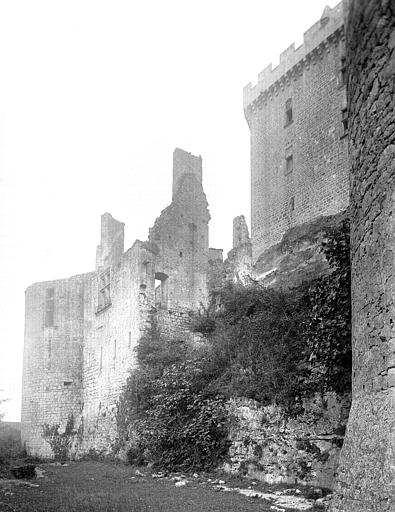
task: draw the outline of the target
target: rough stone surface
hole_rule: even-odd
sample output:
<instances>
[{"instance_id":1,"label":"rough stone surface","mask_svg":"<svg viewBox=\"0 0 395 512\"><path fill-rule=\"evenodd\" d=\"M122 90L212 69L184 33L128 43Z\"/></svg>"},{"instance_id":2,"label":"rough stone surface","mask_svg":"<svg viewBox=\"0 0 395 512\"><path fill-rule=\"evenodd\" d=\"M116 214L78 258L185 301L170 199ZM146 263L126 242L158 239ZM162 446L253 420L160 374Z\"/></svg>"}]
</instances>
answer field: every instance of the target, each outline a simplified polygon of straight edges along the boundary
<instances>
[{"instance_id":1,"label":"rough stone surface","mask_svg":"<svg viewBox=\"0 0 395 512\"><path fill-rule=\"evenodd\" d=\"M352 302L353 368L353 392L351 412L341 457L335 497L331 506L332 512L361 512L374 511L387 512L395 510L395 329L395 224L394 220L395 184L395 2L386 0L352 0L350 7L347 34L347 59L349 72L348 101L350 116L350 130L349 137L352 172L351 189Z\"/></svg>"},{"instance_id":2,"label":"rough stone surface","mask_svg":"<svg viewBox=\"0 0 395 512\"><path fill-rule=\"evenodd\" d=\"M326 230L338 227L344 219L348 217L347 210L332 216L323 216L294 227L285 232L280 242L263 252L253 266L253 277L267 286L274 286L278 288L292 288L329 272L329 267L322 248L322 243L325 238Z\"/></svg>"},{"instance_id":3,"label":"rough stone surface","mask_svg":"<svg viewBox=\"0 0 395 512\"><path fill-rule=\"evenodd\" d=\"M224 277L229 280L236 282L246 283L251 277L253 272L252 261L252 246L247 224L243 215L236 217L233 221L233 248L229 252L224 267Z\"/></svg>"},{"instance_id":4,"label":"rough stone surface","mask_svg":"<svg viewBox=\"0 0 395 512\"><path fill-rule=\"evenodd\" d=\"M75 430L72 453L76 455L91 450L107 453L113 448L116 437L116 423L117 401L130 370L135 364L134 349L141 335L156 321L163 336L170 338L194 339L189 329L191 321L190 312L207 302L209 284L214 280L214 268L209 263L209 255L219 261L221 251L208 249L208 223L210 218L202 185L202 159L177 148L174 153L173 181L173 201L160 215L151 229L148 242L137 241L124 253L124 224L116 220L107 212L101 219L101 240L96 253L96 271L66 279L34 284L26 290L25 336L22 411L22 438L30 454L51 457L51 447L43 437L43 425L59 425L62 433L69 418L73 415Z\"/></svg>"},{"instance_id":5,"label":"rough stone surface","mask_svg":"<svg viewBox=\"0 0 395 512\"><path fill-rule=\"evenodd\" d=\"M344 24L343 3L331 9L326 7L323 17L304 34L304 44L295 50L293 45L281 54L279 66L272 70L270 65L260 74L258 83L255 87L247 86L244 90L244 110L251 134L251 204L253 261L257 259L262 252L280 241L282 236L289 228L309 221L321 215L333 215L346 208L349 200L347 142L342 121L342 111L346 106L346 92L342 59L344 55Z\"/></svg>"},{"instance_id":6,"label":"rough stone surface","mask_svg":"<svg viewBox=\"0 0 395 512\"><path fill-rule=\"evenodd\" d=\"M328 393L323 397L317 397L304 401L304 413L296 418L289 418L284 410L276 406L261 407L253 400L233 400L228 407L237 420L231 432L230 462L224 466L227 471L244 471L252 478L270 483L300 483L327 488L332 488L350 406L350 395L338 396L334 393Z\"/></svg>"}]
</instances>

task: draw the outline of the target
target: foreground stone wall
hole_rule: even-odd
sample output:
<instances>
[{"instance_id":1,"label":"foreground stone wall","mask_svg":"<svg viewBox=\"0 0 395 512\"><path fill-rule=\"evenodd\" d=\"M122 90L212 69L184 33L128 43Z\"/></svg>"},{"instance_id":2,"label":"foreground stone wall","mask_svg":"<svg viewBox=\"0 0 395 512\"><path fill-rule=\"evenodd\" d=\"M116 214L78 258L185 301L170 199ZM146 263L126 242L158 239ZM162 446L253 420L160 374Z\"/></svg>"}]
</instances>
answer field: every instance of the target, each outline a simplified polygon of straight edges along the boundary
<instances>
[{"instance_id":1,"label":"foreground stone wall","mask_svg":"<svg viewBox=\"0 0 395 512\"><path fill-rule=\"evenodd\" d=\"M353 389L352 406L339 468L336 497L332 505L332 512L395 511L395 273L395 222L394 218L395 190L395 2L390 0L352 0L349 14L347 44L347 59L349 71L348 99L350 123L349 141L352 170L351 190L352 254Z\"/></svg>"},{"instance_id":2,"label":"foreground stone wall","mask_svg":"<svg viewBox=\"0 0 395 512\"><path fill-rule=\"evenodd\" d=\"M275 406L260 407L258 403L251 400L234 400L230 402L229 408L236 421L231 431L230 462L225 464L225 470L243 472L252 478L270 483L307 484L331 489L344 436L350 404L350 395L339 396L334 393L326 393L323 397L317 396L304 402L304 413L295 418L290 418L282 408Z\"/></svg>"}]
</instances>

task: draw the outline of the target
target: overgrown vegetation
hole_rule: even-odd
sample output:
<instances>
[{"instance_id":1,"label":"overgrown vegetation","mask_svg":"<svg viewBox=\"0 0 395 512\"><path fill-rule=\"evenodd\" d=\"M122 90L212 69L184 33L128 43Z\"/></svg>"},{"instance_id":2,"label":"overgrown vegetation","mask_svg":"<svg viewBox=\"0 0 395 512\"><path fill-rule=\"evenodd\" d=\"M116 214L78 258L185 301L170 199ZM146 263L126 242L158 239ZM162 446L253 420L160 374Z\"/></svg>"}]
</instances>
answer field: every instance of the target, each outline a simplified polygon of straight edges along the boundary
<instances>
[{"instance_id":1,"label":"overgrown vegetation","mask_svg":"<svg viewBox=\"0 0 395 512\"><path fill-rule=\"evenodd\" d=\"M137 350L139 368L131 373L123 396L120 401L118 411L118 428L123 439L127 440L134 436L135 440L131 445L128 454L129 462L139 464L149 461L155 462L156 466L171 469L209 469L228 451L227 433L228 421L223 395L214 394L208 389L203 367L203 360L198 353L181 341L171 342L162 339L155 325L141 341Z\"/></svg>"},{"instance_id":2,"label":"overgrown vegetation","mask_svg":"<svg viewBox=\"0 0 395 512\"><path fill-rule=\"evenodd\" d=\"M77 433L75 427L74 416L70 415L66 424L64 431L61 431L59 424L50 425L45 423L43 426L43 436L49 444L52 450L55 460L62 461L69 459L70 448L71 448L74 438Z\"/></svg>"},{"instance_id":3,"label":"overgrown vegetation","mask_svg":"<svg viewBox=\"0 0 395 512\"><path fill-rule=\"evenodd\" d=\"M129 461L135 463L141 463L148 460L171 469L206 469L216 464L226 453L229 421L225 400L232 397L243 397L255 399L263 405L279 404L290 414L297 414L302 411L303 398L318 392L332 391L345 392L350 390L351 359L350 267L349 258L349 223L345 220L339 228L329 230L322 248L330 265L330 273L307 285L288 291L269 289L256 282L244 286L228 282L212 299L209 307L196 318L194 329L205 336L205 340L198 349L184 342L163 340L157 328L153 326L137 347L138 368L132 371L118 408L118 427L121 439L130 444Z\"/></svg>"},{"instance_id":4,"label":"overgrown vegetation","mask_svg":"<svg viewBox=\"0 0 395 512\"><path fill-rule=\"evenodd\" d=\"M350 226L349 219L345 219L339 228L328 229L326 240L321 245L332 270L331 274L315 280L310 287L307 294L308 302L307 301L308 310L304 324L304 335L306 339L310 373L308 383L316 391L333 390L340 393L351 389L351 279L350 256Z\"/></svg>"}]
</instances>

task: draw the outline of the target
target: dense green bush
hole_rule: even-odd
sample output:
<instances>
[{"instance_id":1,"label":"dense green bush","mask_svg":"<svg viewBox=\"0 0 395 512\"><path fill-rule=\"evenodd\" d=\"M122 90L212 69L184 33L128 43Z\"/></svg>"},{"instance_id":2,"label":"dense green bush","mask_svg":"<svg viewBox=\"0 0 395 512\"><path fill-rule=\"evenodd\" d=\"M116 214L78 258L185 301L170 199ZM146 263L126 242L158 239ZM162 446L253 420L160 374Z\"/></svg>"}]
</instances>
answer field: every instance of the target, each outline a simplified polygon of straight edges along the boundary
<instances>
[{"instance_id":1,"label":"dense green bush","mask_svg":"<svg viewBox=\"0 0 395 512\"><path fill-rule=\"evenodd\" d=\"M266 288L257 282L245 287L239 284L227 283L215 299L222 305L214 309L211 319L215 318L216 328L208 338L208 346L203 356L205 360L204 368L209 388L214 391L221 391L228 397L245 397L257 400L264 405L275 402L288 405L295 402L295 397L299 395L304 373L304 355L306 347L301 331L302 322L305 315L304 298L300 291L289 294ZM206 313L197 321L200 325Z\"/></svg>"},{"instance_id":2,"label":"dense green bush","mask_svg":"<svg viewBox=\"0 0 395 512\"><path fill-rule=\"evenodd\" d=\"M118 405L117 424L121 439L127 442L133 440L127 454L129 462L137 464L149 461L154 462L156 466L171 469L207 469L216 464L226 454L228 445L227 438L228 418L223 396L219 394L209 393L202 368L203 360L193 348L187 348L186 344L180 341L169 341L162 338L155 324L147 335L141 340L137 348L138 367L132 371Z\"/></svg>"},{"instance_id":3,"label":"dense green bush","mask_svg":"<svg viewBox=\"0 0 395 512\"><path fill-rule=\"evenodd\" d=\"M349 391L351 382L351 318L349 222L347 218L338 227L328 229L321 247L330 266L330 272L308 284L286 291L265 288L257 282L246 286L228 283L213 297L209 307L196 318L195 329L206 335L208 342L205 365L208 385L214 390L220 390L229 397L242 396L255 399L264 405L274 403L286 406L290 412L298 412L301 399L316 392L335 391L340 393Z\"/></svg>"}]
</instances>

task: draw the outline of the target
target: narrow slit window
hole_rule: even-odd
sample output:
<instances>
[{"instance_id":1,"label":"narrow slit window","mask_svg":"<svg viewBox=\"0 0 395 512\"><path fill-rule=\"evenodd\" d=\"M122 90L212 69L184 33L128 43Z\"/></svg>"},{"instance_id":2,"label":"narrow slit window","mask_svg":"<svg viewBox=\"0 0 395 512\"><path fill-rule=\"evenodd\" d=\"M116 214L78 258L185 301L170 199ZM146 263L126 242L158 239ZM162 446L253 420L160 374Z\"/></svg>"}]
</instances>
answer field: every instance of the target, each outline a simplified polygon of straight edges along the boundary
<instances>
[{"instance_id":1,"label":"narrow slit window","mask_svg":"<svg viewBox=\"0 0 395 512\"><path fill-rule=\"evenodd\" d=\"M345 109L342 109L342 136L343 136L347 135L348 131L348 112L347 108L343 108Z\"/></svg>"},{"instance_id":2,"label":"narrow slit window","mask_svg":"<svg viewBox=\"0 0 395 512\"><path fill-rule=\"evenodd\" d=\"M45 327L53 327L54 325L54 288L49 288L46 290L45 311Z\"/></svg>"},{"instance_id":3,"label":"narrow slit window","mask_svg":"<svg viewBox=\"0 0 395 512\"><path fill-rule=\"evenodd\" d=\"M287 174L291 174L289 173L293 172L293 155L288 155L286 158L285 173Z\"/></svg>"},{"instance_id":4,"label":"narrow slit window","mask_svg":"<svg viewBox=\"0 0 395 512\"><path fill-rule=\"evenodd\" d=\"M292 100L291 98L287 100L285 106L285 126L286 126L293 122L293 115Z\"/></svg>"},{"instance_id":5,"label":"narrow slit window","mask_svg":"<svg viewBox=\"0 0 395 512\"><path fill-rule=\"evenodd\" d=\"M50 339L49 338L47 347L48 351L47 369L49 370L51 369L52 359L52 340Z\"/></svg>"},{"instance_id":6,"label":"narrow slit window","mask_svg":"<svg viewBox=\"0 0 395 512\"><path fill-rule=\"evenodd\" d=\"M292 196L290 199L290 210L292 213L295 209L295 198Z\"/></svg>"},{"instance_id":7,"label":"narrow slit window","mask_svg":"<svg viewBox=\"0 0 395 512\"><path fill-rule=\"evenodd\" d=\"M341 66L340 70L339 77L340 86L345 85L347 80L346 57L342 57L341 62Z\"/></svg>"},{"instance_id":8,"label":"narrow slit window","mask_svg":"<svg viewBox=\"0 0 395 512\"><path fill-rule=\"evenodd\" d=\"M128 348L131 348L131 331L129 331L128 336Z\"/></svg>"}]
</instances>

